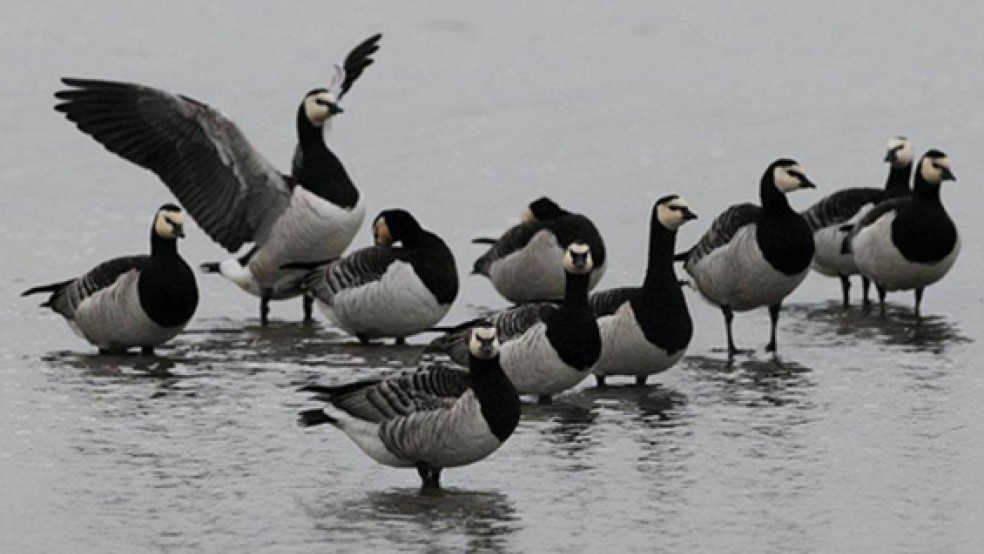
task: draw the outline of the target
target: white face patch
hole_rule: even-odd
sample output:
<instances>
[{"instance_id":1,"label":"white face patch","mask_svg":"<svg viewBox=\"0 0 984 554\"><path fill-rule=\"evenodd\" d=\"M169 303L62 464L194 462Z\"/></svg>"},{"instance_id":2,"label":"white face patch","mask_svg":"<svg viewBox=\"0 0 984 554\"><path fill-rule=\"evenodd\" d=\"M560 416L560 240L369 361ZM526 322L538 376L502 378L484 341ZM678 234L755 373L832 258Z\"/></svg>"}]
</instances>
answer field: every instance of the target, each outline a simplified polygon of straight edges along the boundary
<instances>
[{"instance_id":1,"label":"white face patch","mask_svg":"<svg viewBox=\"0 0 984 554\"><path fill-rule=\"evenodd\" d=\"M319 126L331 117L331 114L327 103L334 104L336 100L330 92L321 92L319 93L310 95L304 99L304 103L305 115L312 124Z\"/></svg>"},{"instance_id":2,"label":"white face patch","mask_svg":"<svg viewBox=\"0 0 984 554\"><path fill-rule=\"evenodd\" d=\"M530 223L535 222L536 218L531 210L527 206L523 211L521 215L521 221L524 223Z\"/></svg>"},{"instance_id":3,"label":"white face patch","mask_svg":"<svg viewBox=\"0 0 984 554\"><path fill-rule=\"evenodd\" d=\"M685 214L689 206L683 198L679 197L675 199L658 206L657 211L657 218L664 227L670 230L676 230L687 221Z\"/></svg>"},{"instance_id":4,"label":"white face patch","mask_svg":"<svg viewBox=\"0 0 984 554\"><path fill-rule=\"evenodd\" d=\"M495 329L492 327L477 327L472 329L469 341L469 351L475 357L481 359L490 359L497 355L499 351L499 343Z\"/></svg>"},{"instance_id":5,"label":"white face patch","mask_svg":"<svg viewBox=\"0 0 984 554\"><path fill-rule=\"evenodd\" d=\"M590 273L593 269L593 259L590 252L590 247L583 243L574 242L566 250L563 263L565 271L575 274L585 274Z\"/></svg>"},{"instance_id":6,"label":"white face patch","mask_svg":"<svg viewBox=\"0 0 984 554\"><path fill-rule=\"evenodd\" d=\"M164 210L160 210L155 219L154 230L157 235L166 239L173 239L177 236L175 231L174 224L182 226L184 222L184 213Z\"/></svg>"},{"instance_id":7,"label":"white face patch","mask_svg":"<svg viewBox=\"0 0 984 554\"><path fill-rule=\"evenodd\" d=\"M941 184L944 179L944 169L950 169L950 161L948 157L935 158L931 158L927 156L922 159L920 166L920 174L925 181L931 184L937 185Z\"/></svg>"},{"instance_id":8,"label":"white face patch","mask_svg":"<svg viewBox=\"0 0 984 554\"><path fill-rule=\"evenodd\" d=\"M381 217L376 220L373 225L373 231L374 239L377 245L388 246L392 245L395 242L384 218Z\"/></svg>"},{"instance_id":9,"label":"white face patch","mask_svg":"<svg viewBox=\"0 0 984 554\"><path fill-rule=\"evenodd\" d=\"M900 167L909 165L913 159L913 154L911 141L903 137L896 137L888 141L887 146L888 152L895 151L895 156L893 161L893 165Z\"/></svg>"},{"instance_id":10,"label":"white face patch","mask_svg":"<svg viewBox=\"0 0 984 554\"><path fill-rule=\"evenodd\" d=\"M774 170L774 181L777 187L781 192L786 193L796 190L800 187L802 180L793 173L806 174L798 164L789 167L777 166Z\"/></svg>"}]
</instances>

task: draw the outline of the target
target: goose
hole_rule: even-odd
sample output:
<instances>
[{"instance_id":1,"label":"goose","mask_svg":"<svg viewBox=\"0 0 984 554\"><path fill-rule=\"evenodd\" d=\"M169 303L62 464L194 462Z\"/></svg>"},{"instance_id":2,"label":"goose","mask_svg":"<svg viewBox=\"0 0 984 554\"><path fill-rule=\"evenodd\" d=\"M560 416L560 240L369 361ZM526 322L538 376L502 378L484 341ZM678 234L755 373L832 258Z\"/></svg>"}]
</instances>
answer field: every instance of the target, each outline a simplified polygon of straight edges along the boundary
<instances>
[{"instance_id":1,"label":"goose","mask_svg":"<svg viewBox=\"0 0 984 554\"><path fill-rule=\"evenodd\" d=\"M449 310L458 293L459 285L454 256L443 240L434 233L424 230L411 214L401 208L380 212L373 222L374 246L361 249L310 273L304 280L304 286L316 299L324 314L337 326L366 344L372 338L394 337L397 343L403 343L405 337L426 330L438 322Z\"/></svg>"},{"instance_id":2,"label":"goose","mask_svg":"<svg viewBox=\"0 0 984 554\"><path fill-rule=\"evenodd\" d=\"M502 343L501 363L505 372L521 395L536 395L542 404L550 403L553 395L575 386L589 375L589 371L599 358L601 350L601 341L597 323L587 299L590 276L594 265L591 247L584 243L575 242L566 248L563 264L566 275L566 287L563 299L560 303L545 302L524 304L494 314L486 318L466 323L449 333L434 340L430 346L431 351L445 352L452 360L463 364L466 359L470 328L476 325L493 325Z\"/></svg>"},{"instance_id":3,"label":"goose","mask_svg":"<svg viewBox=\"0 0 984 554\"><path fill-rule=\"evenodd\" d=\"M101 263L84 275L63 281L34 287L24 292L22 296L51 292L50 297L40 306L49 308L64 317L73 331L99 349L101 354L123 354L128 348L139 347L144 355L153 355L155 347L173 338L184 329L197 308L199 297L194 273L177 251L177 239L183 237L184 214L178 206L165 203L155 214L151 232L151 254L115 258Z\"/></svg>"},{"instance_id":4,"label":"goose","mask_svg":"<svg viewBox=\"0 0 984 554\"><path fill-rule=\"evenodd\" d=\"M589 302L597 318L602 346L600 358L592 371L599 387L604 387L606 375L634 375L638 386L645 385L648 376L666 370L682 358L692 337L693 325L683 293L673 268L674 250L678 228L689 221L697 218L683 198L675 193L658 199L652 208L648 261L646 276L641 286L617 288L591 294Z\"/></svg>"},{"instance_id":5,"label":"goose","mask_svg":"<svg viewBox=\"0 0 984 554\"><path fill-rule=\"evenodd\" d=\"M919 315L924 289L942 278L953 265L960 250L960 241L958 230L942 205L940 198L940 187L943 181L955 181L950 160L943 152L932 148L919 161L911 197L901 197L881 203L864 216L847 242L861 273L873 281L879 296L881 314L885 313L885 296L888 291L915 290L915 313Z\"/></svg>"},{"instance_id":6,"label":"goose","mask_svg":"<svg viewBox=\"0 0 984 554\"><path fill-rule=\"evenodd\" d=\"M338 386L307 385L299 390L316 393L314 399L328 403L324 408L301 411L298 422L301 427L309 427L329 423L342 431L366 454L378 463L399 468L416 467L424 488L440 488L441 469L466 465L486 458L502 446L514 431L520 419L520 404L516 389L504 373L499 361L499 345L494 328L478 327L471 331L468 343L468 372L438 364L423 367L415 372L385 379L379 379Z\"/></svg>"},{"instance_id":7,"label":"goose","mask_svg":"<svg viewBox=\"0 0 984 554\"><path fill-rule=\"evenodd\" d=\"M790 207L785 194L804 188L815 188L798 163L792 159L782 158L771 163L760 180L760 198L762 206L746 203L731 206L713 221L710 228L693 248L676 258L684 260L684 267L697 289L707 301L720 308L725 318L729 359L739 352L733 341L732 328L733 312L768 306L771 320L770 339L765 351L777 351L776 329L782 301L805 279L814 253L813 235L804 218Z\"/></svg>"},{"instance_id":8,"label":"goose","mask_svg":"<svg viewBox=\"0 0 984 554\"><path fill-rule=\"evenodd\" d=\"M586 242L591 249L595 264L589 285L589 290L597 284L606 269L606 256L604 243L596 227L587 217L566 211L549 198L543 197L531 202L524 212L521 223L510 228L499 239L481 238L472 241L478 244L491 244L489 250L474 262L473 274L488 276L496 291L509 301L515 303L562 299L565 288L565 273L559 261L563 259L565 249L576 240Z\"/></svg>"},{"instance_id":9,"label":"goose","mask_svg":"<svg viewBox=\"0 0 984 554\"><path fill-rule=\"evenodd\" d=\"M849 188L833 193L816 203L803 213L813 232L816 250L811 268L822 275L840 278L844 308L849 307L850 276L860 273L850 252L842 253L842 244L857 222L878 203L889 199L908 196L910 192L909 183L912 172L913 155L911 141L901 136L888 140L888 148L884 161L890 164L889 174L884 188ZM870 280L862 274L863 306L869 306Z\"/></svg>"},{"instance_id":10,"label":"goose","mask_svg":"<svg viewBox=\"0 0 984 554\"><path fill-rule=\"evenodd\" d=\"M336 155L325 146L324 130L341 110L338 103L370 63L381 35L374 35L356 47L336 70L330 87L314 89L305 95L297 111L298 144L291 177L282 174L251 146L236 125L217 110L192 98L137 84L77 78L61 79L69 88L56 93L58 111L110 151L157 174L206 234L230 252L236 252L248 241L255 245L241 256L201 266L206 273L219 273L247 292L260 297L260 322L267 324L270 300L300 296L300 272L279 269L287 263L323 261L337 258L350 243L365 217L364 201ZM311 301L304 299L305 321L311 317Z\"/></svg>"}]
</instances>

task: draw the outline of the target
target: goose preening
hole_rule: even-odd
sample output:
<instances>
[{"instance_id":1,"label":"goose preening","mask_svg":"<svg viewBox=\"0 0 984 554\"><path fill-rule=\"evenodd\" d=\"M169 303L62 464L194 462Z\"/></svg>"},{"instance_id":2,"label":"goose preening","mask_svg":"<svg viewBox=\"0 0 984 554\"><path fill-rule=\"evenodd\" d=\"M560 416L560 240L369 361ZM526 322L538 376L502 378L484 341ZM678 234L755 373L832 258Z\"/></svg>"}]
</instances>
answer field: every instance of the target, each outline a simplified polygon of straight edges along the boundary
<instances>
[{"instance_id":1,"label":"goose preening","mask_svg":"<svg viewBox=\"0 0 984 554\"><path fill-rule=\"evenodd\" d=\"M40 293L51 293L49 299L42 304L64 317L74 332L98 348L101 353L124 353L128 348L139 347L146 354L152 354L155 347L171 339L182 331L196 310L199 298L194 272L177 252L177 239L184 236L183 225L184 213L176 205L166 204L156 212L151 231L151 254L116 258L102 263L80 277L56 283L34 287L24 292L22 296Z\"/></svg>"},{"instance_id":2,"label":"goose preening","mask_svg":"<svg viewBox=\"0 0 984 554\"><path fill-rule=\"evenodd\" d=\"M886 200L908 196L910 192L909 182L912 174L913 157L911 141L901 136L888 140L888 149L884 161L890 164L889 174L884 188L849 188L834 193L822 199L803 213L814 234L816 249L811 268L822 275L839 278L841 282L844 308L849 306L850 275L860 274L853 255L842 248L844 241L864 215L876 205ZM863 305L869 306L870 279L862 275Z\"/></svg>"},{"instance_id":3,"label":"goose preening","mask_svg":"<svg viewBox=\"0 0 984 554\"><path fill-rule=\"evenodd\" d=\"M642 286L617 288L591 294L589 302L596 315L602 344L601 355L593 370L599 386L605 386L606 375L635 375L637 385L644 385L648 376L666 370L682 358L692 337L693 327L685 299L673 267L677 229L686 222L697 218L683 198L674 194L658 199L652 209L647 271Z\"/></svg>"},{"instance_id":4,"label":"goose preening","mask_svg":"<svg viewBox=\"0 0 984 554\"><path fill-rule=\"evenodd\" d=\"M474 262L473 273L487 276L498 293L513 303L562 299L565 289L565 272L560 262L568 246L575 241L585 242L591 249L595 265L589 285L589 290L595 286L602 276L607 266L605 247L600 234L592 222L585 216L567 211L548 198L543 197L532 202L523 213L522 222L510 228L498 239L480 238L473 241L478 244L491 244L489 250Z\"/></svg>"},{"instance_id":5,"label":"goose preening","mask_svg":"<svg viewBox=\"0 0 984 554\"><path fill-rule=\"evenodd\" d=\"M304 280L305 289L314 296L325 315L338 327L366 342L373 338L394 337L400 344L405 337L426 330L436 324L449 310L458 293L459 283L454 256L442 239L435 234L423 229L414 217L404 210L394 209L381 212L373 221L374 246L361 249L310 273Z\"/></svg>"},{"instance_id":6,"label":"goose preening","mask_svg":"<svg viewBox=\"0 0 984 554\"><path fill-rule=\"evenodd\" d=\"M591 248L585 243L575 242L568 246L562 259L567 282L561 303L544 302L524 304L460 326L455 330L431 342L431 349L445 353L458 363L466 362L470 330L474 325L493 325L501 342L501 365L520 394L537 395L541 403L549 403L554 395L575 386L585 378L600 356L601 341L597 323L587 299L590 277L594 266Z\"/></svg>"},{"instance_id":7,"label":"goose preening","mask_svg":"<svg viewBox=\"0 0 984 554\"><path fill-rule=\"evenodd\" d=\"M468 372L435 364L412 373L381 380L374 380L339 386L305 386L300 390L316 393L315 399L327 402L327 407L300 412L299 425L306 427L329 423L343 431L362 451L378 463L395 467L417 467L424 488L439 487L442 469L470 464L487 457L499 448L512 434L520 418L520 402L515 388L503 371L499 361L499 345L494 328L477 327L468 334Z\"/></svg>"},{"instance_id":8,"label":"goose preening","mask_svg":"<svg viewBox=\"0 0 984 554\"><path fill-rule=\"evenodd\" d=\"M767 168L760 181L761 207L750 203L731 206L713 221L710 228L693 248L676 258L684 260L684 269L692 276L694 285L704 298L722 310L726 324L729 358L740 352L733 342L732 327L733 313L768 305L771 321L770 340L765 350L775 352L777 347L776 330L781 303L806 277L815 250L812 233L804 218L790 207L786 193L805 188L816 188L796 161L784 158L775 161Z\"/></svg>"},{"instance_id":9,"label":"goose preening","mask_svg":"<svg viewBox=\"0 0 984 554\"><path fill-rule=\"evenodd\" d=\"M261 298L260 322L267 323L270 300L299 296L301 271L280 269L286 263L325 261L339 257L354 237L364 218L364 202L338 158L325 144L324 129L341 110L338 103L372 60L381 35L374 35L355 48L337 69L331 86L306 93L297 111L298 144L291 176L283 175L251 146L237 126L218 111L191 98L136 84L64 77L61 81L71 88L57 92L57 110L110 151L157 174L202 229L229 252L236 252L247 242L255 243L245 254L217 263L202 264L203 271L219 273L246 291ZM305 319L310 319L311 301L305 297Z\"/></svg>"},{"instance_id":10,"label":"goose preening","mask_svg":"<svg viewBox=\"0 0 984 554\"><path fill-rule=\"evenodd\" d=\"M885 312L885 296L888 291L915 290L915 313L919 314L924 289L942 278L953 265L960 250L960 238L956 227L941 203L940 188L944 181L955 179L949 158L943 153L935 149L927 152L919 162L915 174L912 195L883 202L867 213L857 225L853 235L844 244L852 252L860 272L873 281L879 296L881 314Z\"/></svg>"}]
</instances>

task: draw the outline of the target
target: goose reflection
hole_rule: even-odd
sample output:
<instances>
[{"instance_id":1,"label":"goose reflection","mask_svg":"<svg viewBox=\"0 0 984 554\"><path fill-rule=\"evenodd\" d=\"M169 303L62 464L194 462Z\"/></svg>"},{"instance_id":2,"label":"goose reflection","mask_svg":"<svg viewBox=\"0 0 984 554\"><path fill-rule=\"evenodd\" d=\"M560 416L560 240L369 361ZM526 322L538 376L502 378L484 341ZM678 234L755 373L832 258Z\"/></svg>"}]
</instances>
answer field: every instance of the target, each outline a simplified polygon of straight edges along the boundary
<instances>
[{"instance_id":1,"label":"goose reflection","mask_svg":"<svg viewBox=\"0 0 984 554\"><path fill-rule=\"evenodd\" d=\"M816 385L811 378L812 369L797 362L772 358L734 361L698 356L689 356L686 361L700 383L715 387L721 400L747 406L762 406L767 405L780 406L800 402L808 390Z\"/></svg>"},{"instance_id":2,"label":"goose reflection","mask_svg":"<svg viewBox=\"0 0 984 554\"><path fill-rule=\"evenodd\" d=\"M507 539L520 529L519 518L511 501L499 491L473 491L449 488L424 493L418 488L398 488L382 491L369 492L364 496L339 503L334 493L325 498L320 509L311 510L312 517L318 522L317 528L326 532L326 543L338 545L340 537L360 546L359 550L376 550L387 551L414 546L434 551L505 552Z\"/></svg>"}]
</instances>

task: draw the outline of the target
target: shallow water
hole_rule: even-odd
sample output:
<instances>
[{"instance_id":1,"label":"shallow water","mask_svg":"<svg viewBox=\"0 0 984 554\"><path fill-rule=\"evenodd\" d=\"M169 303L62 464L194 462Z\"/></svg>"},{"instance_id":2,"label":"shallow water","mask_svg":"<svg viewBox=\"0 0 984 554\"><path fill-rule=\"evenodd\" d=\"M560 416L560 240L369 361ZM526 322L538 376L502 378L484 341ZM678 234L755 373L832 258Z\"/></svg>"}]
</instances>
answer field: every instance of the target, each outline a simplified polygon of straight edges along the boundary
<instances>
[{"instance_id":1,"label":"shallow water","mask_svg":"<svg viewBox=\"0 0 984 554\"><path fill-rule=\"evenodd\" d=\"M977 552L984 538L984 456L981 358L982 306L978 175L983 42L976 28L984 9L973 1L930 7L887 2L797 7L778 2L677 4L578 2L401 5L292 3L292 10L260 3L4 3L0 6L1 136L5 200L0 207L4 267L0 274L0 534L5 552L229 552L421 551L858 552ZM31 285L65 278L113 255L144 251L152 210L171 197L153 176L109 155L50 110L61 74L126 79L178 90L223 109L271 160L286 168L293 146L292 121L299 96L328 77L331 64L360 39L378 30L385 33L378 61L355 86L329 138L366 196L370 213L401 205L449 241L464 276L480 249L467 241L511 225L527 201L544 194L593 217L609 245L610 267L602 288L637 283L644 271L649 205L667 192L682 192L701 218L680 230L681 248L690 245L727 204L754 199L760 173L775 156L794 155L821 189L791 198L800 209L839 186L883 184L882 144L897 132L911 136L919 153L934 145L950 153L959 181L944 189L944 201L964 235L964 250L952 273L926 293L923 319L913 318L911 293L893 294L888 316L839 307L839 283L813 275L790 298L780 323L780 359L764 354L769 320L764 310L736 316L736 341L757 352L726 362L722 316L688 291L696 332L687 358L646 387L595 389L590 381L548 406L526 405L516 434L488 461L445 472L443 493L420 495L415 473L374 465L337 431L298 429L293 420L310 403L295 389L308 382L337 383L412 367L427 335L404 347L359 345L324 323L301 325L299 301L274 304L272 326L259 328L256 302L216 279L201 276L202 303L188 331L150 357L99 357L54 315L16 295ZM485 281L463 276L462 294L446 322L453 323L504 304ZM192 226L181 250L192 263L222 258L223 252Z\"/></svg>"}]
</instances>

